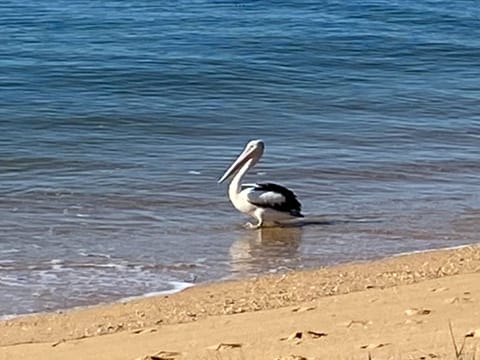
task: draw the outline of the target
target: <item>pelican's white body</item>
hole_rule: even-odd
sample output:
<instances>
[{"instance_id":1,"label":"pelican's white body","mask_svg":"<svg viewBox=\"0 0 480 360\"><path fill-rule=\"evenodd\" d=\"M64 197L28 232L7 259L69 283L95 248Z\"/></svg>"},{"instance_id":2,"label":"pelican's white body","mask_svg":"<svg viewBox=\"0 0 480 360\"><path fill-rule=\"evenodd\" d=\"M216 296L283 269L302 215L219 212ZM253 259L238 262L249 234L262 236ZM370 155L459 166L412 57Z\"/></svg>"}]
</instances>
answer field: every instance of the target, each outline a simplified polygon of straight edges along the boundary
<instances>
[{"instance_id":1,"label":"pelican's white body","mask_svg":"<svg viewBox=\"0 0 480 360\"><path fill-rule=\"evenodd\" d=\"M237 193L237 188L230 183L229 190L229 197L234 207L239 211L252 217L257 219L259 224L261 223L264 226L271 226L280 221L284 221L295 217L287 213L268 208L260 207L252 204L249 199L256 197L255 192L255 187L247 187ZM264 194L268 194L268 192L264 192Z\"/></svg>"}]
</instances>

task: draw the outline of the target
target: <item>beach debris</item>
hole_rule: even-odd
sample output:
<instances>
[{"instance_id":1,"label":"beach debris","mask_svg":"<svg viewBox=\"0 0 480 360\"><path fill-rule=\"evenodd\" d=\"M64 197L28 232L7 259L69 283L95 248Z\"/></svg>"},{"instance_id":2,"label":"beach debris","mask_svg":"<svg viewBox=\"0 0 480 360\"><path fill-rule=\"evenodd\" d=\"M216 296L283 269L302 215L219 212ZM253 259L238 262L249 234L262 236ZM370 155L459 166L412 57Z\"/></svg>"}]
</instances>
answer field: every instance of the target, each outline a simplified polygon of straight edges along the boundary
<instances>
[{"instance_id":1,"label":"beach debris","mask_svg":"<svg viewBox=\"0 0 480 360\"><path fill-rule=\"evenodd\" d=\"M226 314L230 315L233 314L237 314L241 313L246 312L246 309L245 309L240 306L234 306L236 305L235 300L228 298L224 301L223 308L223 313Z\"/></svg>"},{"instance_id":2,"label":"beach debris","mask_svg":"<svg viewBox=\"0 0 480 360\"><path fill-rule=\"evenodd\" d=\"M98 324L97 327L96 331L96 335L103 335L113 333L123 329L124 326L123 323L122 323L115 325L109 322L110 323L104 324Z\"/></svg>"},{"instance_id":3,"label":"beach debris","mask_svg":"<svg viewBox=\"0 0 480 360\"><path fill-rule=\"evenodd\" d=\"M224 308L223 313L227 315L238 314L246 312L246 309L245 309L241 307L237 307L229 306Z\"/></svg>"},{"instance_id":4,"label":"beach debris","mask_svg":"<svg viewBox=\"0 0 480 360\"><path fill-rule=\"evenodd\" d=\"M51 344L52 347L55 347L61 344L62 343L66 342L66 340L64 339L60 339L62 340L59 340Z\"/></svg>"},{"instance_id":5,"label":"beach debris","mask_svg":"<svg viewBox=\"0 0 480 360\"><path fill-rule=\"evenodd\" d=\"M307 330L307 334L311 336L310 337L315 339L318 338L327 336L328 334L323 332L313 331L309 330L308 332Z\"/></svg>"},{"instance_id":6,"label":"beach debris","mask_svg":"<svg viewBox=\"0 0 480 360\"><path fill-rule=\"evenodd\" d=\"M434 359L440 357L436 354L434 353L428 353L428 354L420 356L419 359L420 360Z\"/></svg>"},{"instance_id":7,"label":"beach debris","mask_svg":"<svg viewBox=\"0 0 480 360\"><path fill-rule=\"evenodd\" d=\"M372 344L368 344L360 346L361 349L365 349L369 350L383 347L391 344L389 343L370 343Z\"/></svg>"},{"instance_id":8,"label":"beach debris","mask_svg":"<svg viewBox=\"0 0 480 360\"><path fill-rule=\"evenodd\" d=\"M302 342L303 334L303 333L299 331L295 331L287 337L284 337L280 338L280 341L285 341L294 342L295 345L297 345L301 343Z\"/></svg>"},{"instance_id":9,"label":"beach debris","mask_svg":"<svg viewBox=\"0 0 480 360\"><path fill-rule=\"evenodd\" d=\"M139 328L141 329L136 329L131 331L132 334L141 334L155 332L157 331L157 328Z\"/></svg>"},{"instance_id":10,"label":"beach debris","mask_svg":"<svg viewBox=\"0 0 480 360\"><path fill-rule=\"evenodd\" d=\"M418 315L427 315L431 313L431 311L430 309L422 308L412 308L405 310L405 315L409 316Z\"/></svg>"},{"instance_id":11,"label":"beach debris","mask_svg":"<svg viewBox=\"0 0 480 360\"><path fill-rule=\"evenodd\" d=\"M273 360L309 360L308 358L301 355L292 354L286 357L278 357Z\"/></svg>"},{"instance_id":12,"label":"beach debris","mask_svg":"<svg viewBox=\"0 0 480 360\"><path fill-rule=\"evenodd\" d=\"M354 325L362 325L363 327L367 327L367 326L372 324L372 321L362 320L352 320L345 324L347 325L344 325L348 328L352 327Z\"/></svg>"},{"instance_id":13,"label":"beach debris","mask_svg":"<svg viewBox=\"0 0 480 360\"><path fill-rule=\"evenodd\" d=\"M108 331L103 325L99 325L99 326L96 331L96 334L99 335L104 335L108 333Z\"/></svg>"},{"instance_id":14,"label":"beach debris","mask_svg":"<svg viewBox=\"0 0 480 360\"><path fill-rule=\"evenodd\" d=\"M300 313L314 310L318 307L314 306L305 306L303 307L296 307L292 309L292 312L295 312Z\"/></svg>"},{"instance_id":15,"label":"beach debris","mask_svg":"<svg viewBox=\"0 0 480 360\"><path fill-rule=\"evenodd\" d=\"M135 309L135 312L136 316L142 318L146 317L146 316L145 312L137 309L136 311Z\"/></svg>"},{"instance_id":16,"label":"beach debris","mask_svg":"<svg viewBox=\"0 0 480 360\"><path fill-rule=\"evenodd\" d=\"M463 302L470 302L473 300L468 296L464 296L460 298L461 297L455 296L454 297L446 299L444 302L448 304L453 304Z\"/></svg>"},{"instance_id":17,"label":"beach debris","mask_svg":"<svg viewBox=\"0 0 480 360\"><path fill-rule=\"evenodd\" d=\"M300 331L295 331L287 337L284 337L280 338L280 341L287 341L298 340L302 339L303 335L304 334Z\"/></svg>"},{"instance_id":18,"label":"beach debris","mask_svg":"<svg viewBox=\"0 0 480 360\"><path fill-rule=\"evenodd\" d=\"M213 345L206 348L210 350L219 351L229 349L240 348L244 345L240 343L220 343L215 345Z\"/></svg>"},{"instance_id":19,"label":"beach debris","mask_svg":"<svg viewBox=\"0 0 480 360\"><path fill-rule=\"evenodd\" d=\"M469 332L466 335L465 333L465 337L469 337L480 338L480 328L473 330Z\"/></svg>"},{"instance_id":20,"label":"beach debris","mask_svg":"<svg viewBox=\"0 0 480 360\"><path fill-rule=\"evenodd\" d=\"M440 287L438 288L430 288L429 290L432 292L443 292L449 290L447 287Z\"/></svg>"},{"instance_id":21,"label":"beach debris","mask_svg":"<svg viewBox=\"0 0 480 360\"><path fill-rule=\"evenodd\" d=\"M156 353L151 355L147 355L141 358L137 358L136 360L177 360L181 354L181 353L173 351L160 351Z\"/></svg>"},{"instance_id":22,"label":"beach debris","mask_svg":"<svg viewBox=\"0 0 480 360\"><path fill-rule=\"evenodd\" d=\"M196 319L197 315L196 313L189 311L186 312L186 316L187 316L191 318Z\"/></svg>"},{"instance_id":23,"label":"beach debris","mask_svg":"<svg viewBox=\"0 0 480 360\"><path fill-rule=\"evenodd\" d=\"M449 298L445 300L445 303L452 304L460 302L460 298L458 296L454 296L456 297Z\"/></svg>"},{"instance_id":24,"label":"beach debris","mask_svg":"<svg viewBox=\"0 0 480 360\"><path fill-rule=\"evenodd\" d=\"M304 337L304 333L301 331L295 331L287 337L284 337L280 338L280 341L296 341L300 342ZM306 335L313 339L317 339L318 338L327 336L328 334L324 332L309 330L310 331L306 331Z\"/></svg>"}]
</instances>

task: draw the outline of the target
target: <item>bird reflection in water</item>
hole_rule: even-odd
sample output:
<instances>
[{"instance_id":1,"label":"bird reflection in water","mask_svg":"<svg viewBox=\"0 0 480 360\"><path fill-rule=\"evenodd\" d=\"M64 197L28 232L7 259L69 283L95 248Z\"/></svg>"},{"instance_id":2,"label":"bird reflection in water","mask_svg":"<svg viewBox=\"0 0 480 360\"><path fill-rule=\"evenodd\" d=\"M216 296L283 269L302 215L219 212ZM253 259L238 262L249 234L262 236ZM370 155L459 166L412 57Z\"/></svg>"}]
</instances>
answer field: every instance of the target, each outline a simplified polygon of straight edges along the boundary
<instances>
[{"instance_id":1,"label":"bird reflection in water","mask_svg":"<svg viewBox=\"0 0 480 360\"><path fill-rule=\"evenodd\" d=\"M262 228L252 232L243 232L242 237L234 242L231 246L229 251L231 260L231 270L234 276L243 276L269 272L274 272L296 268L300 261L298 253L303 231L302 227L274 227L272 228Z\"/></svg>"}]
</instances>

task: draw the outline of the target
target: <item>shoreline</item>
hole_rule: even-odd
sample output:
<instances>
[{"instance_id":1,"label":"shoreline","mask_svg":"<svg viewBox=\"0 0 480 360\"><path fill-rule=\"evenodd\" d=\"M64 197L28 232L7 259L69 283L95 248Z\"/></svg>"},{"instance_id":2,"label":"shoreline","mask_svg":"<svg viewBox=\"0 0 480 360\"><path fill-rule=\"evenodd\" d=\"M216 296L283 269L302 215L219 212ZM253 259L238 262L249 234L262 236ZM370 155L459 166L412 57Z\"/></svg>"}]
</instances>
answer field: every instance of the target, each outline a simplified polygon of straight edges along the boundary
<instances>
[{"instance_id":1,"label":"shoreline","mask_svg":"<svg viewBox=\"0 0 480 360\"><path fill-rule=\"evenodd\" d=\"M61 313L73 311L77 311L94 307L126 302L144 299L147 299L151 297L165 296L177 293L182 291L188 288L195 286L195 284L191 283L176 281L171 281L170 284L175 285L172 289L147 293L141 295L135 296L130 296L107 302L103 302L89 305L75 306L67 308L53 309L54 310L17 314L7 314L0 317L0 322L15 319L19 317L24 317L40 315L45 315L53 313Z\"/></svg>"},{"instance_id":2,"label":"shoreline","mask_svg":"<svg viewBox=\"0 0 480 360\"><path fill-rule=\"evenodd\" d=\"M396 291L431 281L455 282L473 275L478 284L480 277L480 243L451 248L431 250L397 255L382 259L341 264L323 268L291 271L281 274L268 274L241 280L225 280L220 282L204 283L167 295L156 295L61 311L21 315L14 318L0 321L0 355L5 351L16 351L25 347L25 359L29 358L28 347L34 344L47 347L47 358L63 346L51 346L58 343L65 344L79 342L89 343L94 340L145 332L160 333L163 328L188 326L224 317L228 318L274 312L290 307L304 307L319 301L331 301L336 298L351 297L359 301L358 317L362 317L361 303L360 298L374 292ZM475 302L480 299L480 294L470 293ZM253 332L259 324L251 324ZM480 328L480 321L474 327Z\"/></svg>"},{"instance_id":3,"label":"shoreline","mask_svg":"<svg viewBox=\"0 0 480 360\"><path fill-rule=\"evenodd\" d=\"M233 277L220 278L199 283L191 283L179 281L170 281L169 284L173 285L172 289L160 291L155 291L137 295L129 296L105 302L96 303L88 305L82 305L63 308L53 309L45 311L36 311L27 313L13 314L8 314L0 316L0 322L14 319L20 317L24 317L55 313L61 313L86 309L99 306L103 306L132 301L140 300L160 296L171 295L192 287L202 286L234 281L239 282L257 277L282 275L292 272L314 271L316 270L340 267L346 265L361 264L380 261L392 258L439 251L445 251L454 250L477 245L474 243L468 244L452 246L441 248L408 251L377 258L342 262L330 265L316 267L312 268L294 269L282 272L274 273L264 273L241 278Z\"/></svg>"}]
</instances>

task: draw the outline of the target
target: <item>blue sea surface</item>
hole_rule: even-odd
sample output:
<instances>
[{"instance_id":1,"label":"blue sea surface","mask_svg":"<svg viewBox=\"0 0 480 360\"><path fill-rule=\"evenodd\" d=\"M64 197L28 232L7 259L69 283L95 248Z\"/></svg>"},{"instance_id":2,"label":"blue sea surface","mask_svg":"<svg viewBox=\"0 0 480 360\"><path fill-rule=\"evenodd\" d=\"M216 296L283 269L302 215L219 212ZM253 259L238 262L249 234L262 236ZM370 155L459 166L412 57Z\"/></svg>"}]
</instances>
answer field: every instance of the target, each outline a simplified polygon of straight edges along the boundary
<instances>
[{"instance_id":1,"label":"blue sea surface","mask_svg":"<svg viewBox=\"0 0 480 360\"><path fill-rule=\"evenodd\" d=\"M237 1L168 1L6 0L0 6L0 316L94 304L159 291L167 291L182 283L194 283L376 258L404 252L476 243L480 229L480 8L472 1ZM241 225L247 220L229 204L225 187L216 182L245 144L251 138L262 138L266 144L266 154L245 181L276 181L296 191L308 219L320 220L304 227L247 231Z\"/></svg>"}]
</instances>

